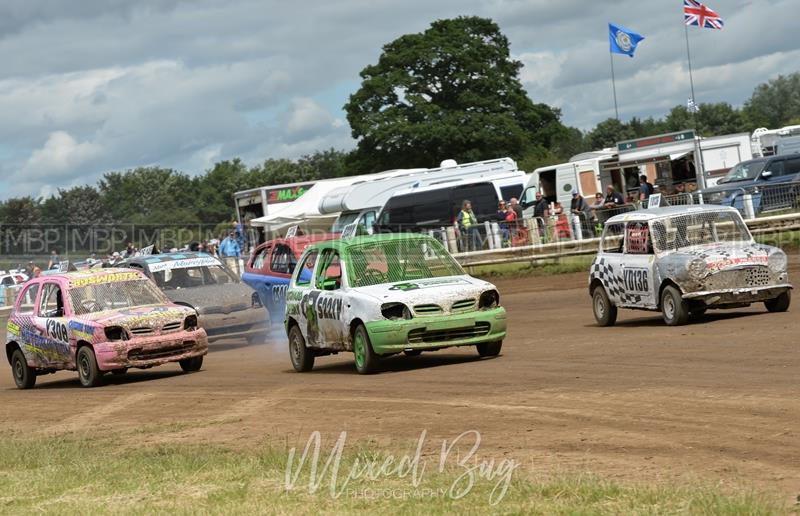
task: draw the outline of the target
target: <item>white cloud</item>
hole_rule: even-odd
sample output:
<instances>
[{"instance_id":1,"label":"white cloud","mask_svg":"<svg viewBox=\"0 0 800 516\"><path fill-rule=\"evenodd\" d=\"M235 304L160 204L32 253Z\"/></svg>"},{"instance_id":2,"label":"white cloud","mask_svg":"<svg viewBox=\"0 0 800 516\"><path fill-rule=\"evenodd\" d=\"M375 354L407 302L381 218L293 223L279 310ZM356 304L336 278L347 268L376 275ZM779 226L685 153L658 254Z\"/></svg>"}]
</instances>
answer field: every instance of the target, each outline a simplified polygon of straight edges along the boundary
<instances>
[{"instance_id":1,"label":"white cloud","mask_svg":"<svg viewBox=\"0 0 800 516\"><path fill-rule=\"evenodd\" d=\"M57 131L50 134L47 140L42 148L34 150L21 172L22 178L31 179L49 177L57 177L66 172L70 172L97 156L102 150L98 144L90 142L77 142L74 138L64 131Z\"/></svg>"}]
</instances>

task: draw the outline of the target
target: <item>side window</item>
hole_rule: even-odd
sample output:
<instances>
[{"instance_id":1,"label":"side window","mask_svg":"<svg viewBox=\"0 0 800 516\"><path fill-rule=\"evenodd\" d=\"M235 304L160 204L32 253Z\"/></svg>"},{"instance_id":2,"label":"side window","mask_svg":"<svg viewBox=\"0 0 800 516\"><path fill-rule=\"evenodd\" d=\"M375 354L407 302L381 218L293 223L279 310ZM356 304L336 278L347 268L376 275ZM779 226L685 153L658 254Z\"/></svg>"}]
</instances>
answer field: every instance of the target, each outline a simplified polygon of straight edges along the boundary
<instances>
[{"instance_id":1,"label":"side window","mask_svg":"<svg viewBox=\"0 0 800 516\"><path fill-rule=\"evenodd\" d=\"M19 310L18 308L17 314L22 315L33 315L37 295L39 291L40 284L36 283L26 288L20 299Z\"/></svg>"},{"instance_id":2,"label":"side window","mask_svg":"<svg viewBox=\"0 0 800 516\"><path fill-rule=\"evenodd\" d=\"M626 235L626 252L630 254L653 254L653 248L649 228L646 222L633 222L627 224Z\"/></svg>"},{"instance_id":3,"label":"side window","mask_svg":"<svg viewBox=\"0 0 800 516\"><path fill-rule=\"evenodd\" d=\"M265 259L268 254L271 247L270 246L266 246L255 254L253 259L251 263L251 268L256 269L262 269L264 264Z\"/></svg>"},{"instance_id":4,"label":"side window","mask_svg":"<svg viewBox=\"0 0 800 516\"><path fill-rule=\"evenodd\" d=\"M784 175L784 160L774 160L767 166L766 170L770 171L773 177L778 177Z\"/></svg>"},{"instance_id":5,"label":"side window","mask_svg":"<svg viewBox=\"0 0 800 516\"><path fill-rule=\"evenodd\" d=\"M374 226L376 216L375 211L367 211L363 216L362 220L362 224L366 229L370 229Z\"/></svg>"},{"instance_id":6,"label":"side window","mask_svg":"<svg viewBox=\"0 0 800 516\"><path fill-rule=\"evenodd\" d=\"M620 223L606 225L603 235L603 239L601 245L601 249L606 253L622 253L624 240L624 224Z\"/></svg>"},{"instance_id":7,"label":"side window","mask_svg":"<svg viewBox=\"0 0 800 516\"><path fill-rule=\"evenodd\" d=\"M272 253L270 269L274 272L284 274L293 274L296 263L295 258L291 248L285 245L277 245Z\"/></svg>"},{"instance_id":8,"label":"side window","mask_svg":"<svg viewBox=\"0 0 800 516\"><path fill-rule=\"evenodd\" d=\"M296 286L307 287L311 285L314 267L316 263L318 255L318 251L313 251L308 253L302 262L295 284Z\"/></svg>"},{"instance_id":9,"label":"side window","mask_svg":"<svg viewBox=\"0 0 800 516\"><path fill-rule=\"evenodd\" d=\"M342 277L341 265L338 253L332 249L328 249L323 252L316 282L316 288L323 290L338 290L341 286L341 275Z\"/></svg>"},{"instance_id":10,"label":"side window","mask_svg":"<svg viewBox=\"0 0 800 516\"><path fill-rule=\"evenodd\" d=\"M59 285L54 283L47 283L44 287L39 306L39 317L64 317L64 312L63 298Z\"/></svg>"},{"instance_id":11,"label":"side window","mask_svg":"<svg viewBox=\"0 0 800 516\"><path fill-rule=\"evenodd\" d=\"M800 157L790 159L786 160L784 164L784 174L789 175L800 174Z\"/></svg>"},{"instance_id":12,"label":"side window","mask_svg":"<svg viewBox=\"0 0 800 516\"><path fill-rule=\"evenodd\" d=\"M2 286L10 286L14 284L14 280L13 277L9 276L2 278Z\"/></svg>"}]
</instances>

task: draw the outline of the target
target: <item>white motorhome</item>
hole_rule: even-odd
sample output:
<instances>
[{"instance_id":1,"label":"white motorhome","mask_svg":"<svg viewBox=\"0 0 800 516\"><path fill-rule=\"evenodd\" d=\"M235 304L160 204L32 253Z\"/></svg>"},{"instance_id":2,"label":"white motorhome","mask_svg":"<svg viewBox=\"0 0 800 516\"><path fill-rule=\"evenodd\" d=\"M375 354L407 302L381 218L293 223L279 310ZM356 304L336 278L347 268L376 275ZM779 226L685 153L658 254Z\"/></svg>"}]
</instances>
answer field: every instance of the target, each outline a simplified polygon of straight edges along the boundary
<instances>
[{"instance_id":1,"label":"white motorhome","mask_svg":"<svg viewBox=\"0 0 800 516\"><path fill-rule=\"evenodd\" d=\"M754 156L766 156L787 154L791 154L800 152L800 125L794 125L772 130L763 127L755 130L752 135L751 139Z\"/></svg>"},{"instance_id":2,"label":"white motorhome","mask_svg":"<svg viewBox=\"0 0 800 516\"><path fill-rule=\"evenodd\" d=\"M452 160L444 160L438 168L397 170L378 173L370 176L370 180L342 187L332 191L320 200L319 209L320 213L327 214L340 213L334 225L332 231L337 233L346 226L355 223L370 231L380 210L393 195L399 191L439 185L452 185L460 181L474 181L487 178L494 178L504 175L518 176L520 172L515 161L507 157L497 159L459 164ZM509 197L519 197L521 189Z\"/></svg>"}]
</instances>

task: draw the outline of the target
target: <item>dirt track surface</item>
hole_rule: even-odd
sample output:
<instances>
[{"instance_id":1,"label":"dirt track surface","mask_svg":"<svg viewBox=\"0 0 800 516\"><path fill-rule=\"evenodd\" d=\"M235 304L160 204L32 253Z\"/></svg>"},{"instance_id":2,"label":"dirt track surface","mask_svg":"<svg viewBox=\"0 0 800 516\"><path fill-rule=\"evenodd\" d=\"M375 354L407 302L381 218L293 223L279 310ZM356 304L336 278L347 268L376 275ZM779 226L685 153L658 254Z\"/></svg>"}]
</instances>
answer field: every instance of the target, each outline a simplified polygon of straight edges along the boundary
<instances>
[{"instance_id":1,"label":"dirt track surface","mask_svg":"<svg viewBox=\"0 0 800 516\"><path fill-rule=\"evenodd\" d=\"M787 314L768 314L762 305L732 311L712 312L686 327L666 328L657 313L621 311L617 327L596 328L591 312L585 273L550 277L497 281L509 318L509 334L500 357L480 360L474 349L446 350L413 358L389 357L381 375L357 376L350 354L318 358L313 372L300 375L292 371L284 338L278 331L272 340L252 347L236 342L213 344L202 371L186 375L175 365L108 378L106 387L81 389L73 372L40 377L34 391L17 391L6 362L0 368L0 429L22 433L94 433L104 428L118 433L133 446L148 442L216 442L245 447L265 441L303 445L311 432L318 429L330 443L345 429L351 439L365 439L404 454L424 429L434 450L468 429L482 432L481 456L499 458L514 456L528 472L589 471L631 481L689 480L699 478L777 488L793 498L800 490L800 354L798 350L798 300ZM792 272L796 282L800 272L795 265Z\"/></svg>"}]
</instances>

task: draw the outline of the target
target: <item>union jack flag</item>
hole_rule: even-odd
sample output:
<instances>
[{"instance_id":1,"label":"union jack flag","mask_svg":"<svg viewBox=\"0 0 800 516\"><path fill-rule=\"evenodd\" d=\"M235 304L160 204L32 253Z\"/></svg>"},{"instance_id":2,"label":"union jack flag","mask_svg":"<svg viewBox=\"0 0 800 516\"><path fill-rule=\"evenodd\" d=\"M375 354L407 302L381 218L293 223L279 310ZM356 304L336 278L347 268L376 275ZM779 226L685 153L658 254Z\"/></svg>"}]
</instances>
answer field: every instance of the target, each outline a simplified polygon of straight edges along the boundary
<instances>
[{"instance_id":1,"label":"union jack flag","mask_svg":"<svg viewBox=\"0 0 800 516\"><path fill-rule=\"evenodd\" d=\"M687 26L692 25L702 28L719 29L723 28L724 22L715 11L695 0L684 0L684 9L685 23Z\"/></svg>"}]
</instances>

